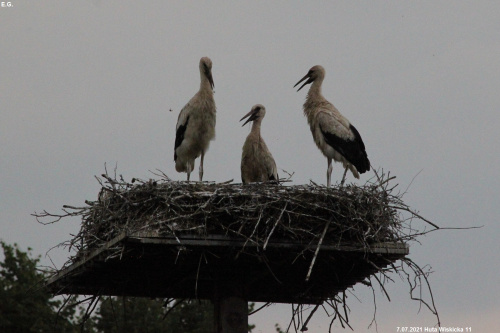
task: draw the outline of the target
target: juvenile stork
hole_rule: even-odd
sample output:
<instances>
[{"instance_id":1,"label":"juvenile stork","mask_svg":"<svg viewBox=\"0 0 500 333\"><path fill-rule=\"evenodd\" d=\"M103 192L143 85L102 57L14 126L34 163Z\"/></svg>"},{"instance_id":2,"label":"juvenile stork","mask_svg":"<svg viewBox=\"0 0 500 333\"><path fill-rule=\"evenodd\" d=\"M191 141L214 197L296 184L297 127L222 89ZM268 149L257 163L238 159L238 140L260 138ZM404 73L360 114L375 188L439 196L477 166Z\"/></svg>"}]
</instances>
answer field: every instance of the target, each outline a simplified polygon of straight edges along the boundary
<instances>
[{"instance_id":1,"label":"juvenile stork","mask_svg":"<svg viewBox=\"0 0 500 333\"><path fill-rule=\"evenodd\" d=\"M343 164L345 170L341 185L344 182L347 169L351 171L355 178L359 178L359 173L364 173L370 169L370 164L365 150L365 146L359 133L353 125L328 101L323 96L321 90L321 86L325 76L325 71L322 66L318 65L312 67L309 71L294 87L307 79L307 81L296 91L300 91L305 85L312 83L303 106L304 115L307 117L314 140L316 144L328 161L327 176L327 186L331 185L332 159Z\"/></svg>"},{"instance_id":2,"label":"juvenile stork","mask_svg":"<svg viewBox=\"0 0 500 333\"><path fill-rule=\"evenodd\" d=\"M200 89L182 109L179 114L176 129L176 133L174 153L174 158L176 171L181 172L187 172L187 180L190 181L190 173L194 170L195 159L201 155L199 170L199 178L202 182L203 174L203 166L204 156L209 146L210 141L215 139L216 107L213 95L213 90L214 84L212 76L212 61L207 57L200 58L199 67L201 79Z\"/></svg>"},{"instance_id":3,"label":"juvenile stork","mask_svg":"<svg viewBox=\"0 0 500 333\"><path fill-rule=\"evenodd\" d=\"M278 180L277 167L274 159L263 139L260 134L261 124L266 112L265 106L258 104L253 106L250 112L245 115L240 121L248 118L242 126L246 125L248 122L253 121L251 131L247 137L242 150L241 171L242 183L261 182L272 180Z\"/></svg>"}]
</instances>

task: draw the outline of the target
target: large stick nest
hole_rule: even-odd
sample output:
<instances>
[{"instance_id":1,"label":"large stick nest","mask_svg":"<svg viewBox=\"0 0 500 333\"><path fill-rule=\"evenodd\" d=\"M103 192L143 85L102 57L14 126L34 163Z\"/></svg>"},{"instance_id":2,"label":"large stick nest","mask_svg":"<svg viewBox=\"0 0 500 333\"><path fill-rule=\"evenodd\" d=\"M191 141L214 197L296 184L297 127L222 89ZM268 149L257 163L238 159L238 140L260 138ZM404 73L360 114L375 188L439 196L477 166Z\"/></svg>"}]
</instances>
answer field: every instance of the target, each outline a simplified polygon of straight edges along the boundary
<instances>
[{"instance_id":1,"label":"large stick nest","mask_svg":"<svg viewBox=\"0 0 500 333\"><path fill-rule=\"evenodd\" d=\"M322 244L339 244L352 243L369 247L371 243L390 242L406 242L414 238L403 221L407 220L400 211L411 211L403 202L399 193L392 194L394 187L389 187L389 178L368 183L363 186L351 185L328 188L315 185L286 186L274 184L256 184L246 185L225 183L187 182L172 181L164 177L159 181L133 179L130 183L103 174L102 189L96 201L86 201L88 206L79 208L64 206L68 213L82 216L81 230L70 243L82 254L98 248L124 231L131 233L142 231L160 236L170 236L185 233L196 234L200 236L219 234L243 238L256 244L265 245L269 239L284 239L316 244L325 227L325 222L331 222Z\"/></svg>"}]
</instances>

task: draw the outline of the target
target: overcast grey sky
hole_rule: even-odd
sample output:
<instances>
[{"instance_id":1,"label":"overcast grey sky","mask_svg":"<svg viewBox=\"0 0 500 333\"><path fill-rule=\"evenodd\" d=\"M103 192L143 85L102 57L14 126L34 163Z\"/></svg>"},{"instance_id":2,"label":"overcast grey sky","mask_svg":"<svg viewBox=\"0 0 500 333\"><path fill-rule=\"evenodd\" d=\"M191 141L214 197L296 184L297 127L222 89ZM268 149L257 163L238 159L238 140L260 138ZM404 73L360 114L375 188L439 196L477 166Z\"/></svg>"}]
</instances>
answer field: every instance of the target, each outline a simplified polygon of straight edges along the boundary
<instances>
[{"instance_id":1,"label":"overcast grey sky","mask_svg":"<svg viewBox=\"0 0 500 333\"><path fill-rule=\"evenodd\" d=\"M474 332L494 332L500 327L499 242L500 137L497 131L500 121L500 2L490 1L393 1L269 2L67 1L13 1L10 8L0 6L0 238L9 243L18 242L24 249L30 245L38 255L68 238L80 228L78 219L47 226L39 225L30 214L45 209L57 213L64 204L79 205L96 198L99 187L93 176L116 164L126 179L154 177L148 170L160 169L177 181L187 177L174 171L173 152L177 114L199 87L198 61L203 55L212 58L217 110L216 138L205 158L205 179L214 181L239 180L241 148L249 129L237 122L256 103L265 105L267 112L261 131L280 168L294 173L293 184L326 183L326 160L314 145L302 108L307 88L297 93L292 87L313 65L320 64L327 70L322 92L361 132L372 166L392 171L403 191L417 174L404 201L442 227L485 226L471 231L445 231L428 235L410 249L410 257L420 265L430 264L434 272L430 278L443 326L472 327ZM377 317L379 332L396 332L396 326L434 326L435 318L408 298L406 283L395 276L396 283L390 285L391 303L378 294ZM351 297L351 323L357 333L366 331L373 314L371 291L357 285L354 291L362 303ZM272 332L275 321L286 327L291 311L290 305L276 305L249 318L257 327L256 332ZM318 313L309 327L312 332L327 331L329 319ZM53 251L50 256L59 267L67 258L65 251ZM332 181L341 179L341 165L334 165ZM374 175L370 171L355 182L361 184ZM42 263L51 264L47 256Z\"/></svg>"}]
</instances>

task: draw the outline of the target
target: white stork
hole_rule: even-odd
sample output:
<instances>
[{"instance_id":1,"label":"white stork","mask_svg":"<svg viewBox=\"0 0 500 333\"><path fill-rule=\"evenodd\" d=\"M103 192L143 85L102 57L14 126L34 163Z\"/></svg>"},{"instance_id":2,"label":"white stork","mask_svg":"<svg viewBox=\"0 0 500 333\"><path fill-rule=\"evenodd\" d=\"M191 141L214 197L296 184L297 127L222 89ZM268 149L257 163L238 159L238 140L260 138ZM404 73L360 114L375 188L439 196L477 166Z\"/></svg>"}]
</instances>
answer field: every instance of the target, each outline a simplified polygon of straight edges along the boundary
<instances>
[{"instance_id":1,"label":"white stork","mask_svg":"<svg viewBox=\"0 0 500 333\"><path fill-rule=\"evenodd\" d=\"M263 139L260 134L261 124L266 112L265 106L258 104L253 106L250 112L245 115L240 121L241 121L248 117L246 121L242 126L253 120L251 131L247 137L242 150L241 171L242 183L261 182L272 180L278 180L277 167L274 159Z\"/></svg>"},{"instance_id":2,"label":"white stork","mask_svg":"<svg viewBox=\"0 0 500 333\"><path fill-rule=\"evenodd\" d=\"M195 159L201 155L199 170L199 178L202 182L203 174L203 166L204 156L209 146L210 141L215 139L216 107L213 95L213 90L214 84L212 76L212 61L207 57L200 58L199 67L201 79L200 89L182 109L179 114L176 129L176 133L174 153L174 158L176 171L181 172L187 172L187 180L190 181L190 174L194 168Z\"/></svg>"},{"instance_id":3,"label":"white stork","mask_svg":"<svg viewBox=\"0 0 500 333\"><path fill-rule=\"evenodd\" d=\"M317 146L328 160L327 179L327 186L330 186L332 169L332 159L343 164L345 169L344 176L342 180L342 185L348 168L355 177L359 179L359 173L364 173L370 169L370 164L365 150L365 146L359 133L353 125L328 101L323 96L321 92L321 86L325 76L325 71L322 66L317 65L312 67L309 71L294 87L295 87L303 81L308 80L296 91L300 91L305 85L312 83L303 106L304 114L307 117L314 140Z\"/></svg>"}]
</instances>

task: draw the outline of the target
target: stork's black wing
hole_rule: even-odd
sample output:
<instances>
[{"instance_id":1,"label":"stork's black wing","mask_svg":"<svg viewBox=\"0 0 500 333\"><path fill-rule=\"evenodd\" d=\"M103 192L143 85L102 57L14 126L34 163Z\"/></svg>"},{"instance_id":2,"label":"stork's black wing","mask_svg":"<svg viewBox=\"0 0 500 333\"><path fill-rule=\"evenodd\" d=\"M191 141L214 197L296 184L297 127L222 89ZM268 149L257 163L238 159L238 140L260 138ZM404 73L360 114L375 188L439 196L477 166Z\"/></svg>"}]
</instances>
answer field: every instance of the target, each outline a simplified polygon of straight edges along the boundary
<instances>
[{"instance_id":1,"label":"stork's black wing","mask_svg":"<svg viewBox=\"0 0 500 333\"><path fill-rule=\"evenodd\" d=\"M342 138L338 136L331 132L325 131L320 127L322 133L326 142L329 145L337 151L353 165L354 165L359 173L364 173L370 169L370 163L368 159L367 154L365 150L365 146L357 129L351 124L349 128L355 137L352 139L348 139Z\"/></svg>"},{"instance_id":2,"label":"stork's black wing","mask_svg":"<svg viewBox=\"0 0 500 333\"><path fill-rule=\"evenodd\" d=\"M189 121L189 115L186 119L185 123L178 126L176 133L175 143L174 152L174 161L176 161L177 157L176 149L179 147L184 139L185 132Z\"/></svg>"}]
</instances>

